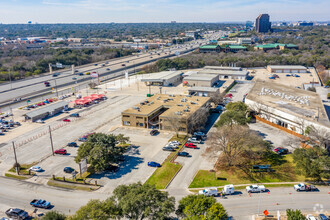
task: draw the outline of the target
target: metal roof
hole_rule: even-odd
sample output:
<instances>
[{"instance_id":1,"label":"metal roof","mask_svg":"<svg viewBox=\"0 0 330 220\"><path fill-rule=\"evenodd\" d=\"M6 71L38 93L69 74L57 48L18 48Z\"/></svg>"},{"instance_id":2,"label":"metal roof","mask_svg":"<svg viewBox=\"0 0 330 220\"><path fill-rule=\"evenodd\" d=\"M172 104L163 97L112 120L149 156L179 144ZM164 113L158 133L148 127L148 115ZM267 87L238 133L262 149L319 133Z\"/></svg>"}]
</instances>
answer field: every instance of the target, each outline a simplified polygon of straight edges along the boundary
<instances>
[{"instance_id":1,"label":"metal roof","mask_svg":"<svg viewBox=\"0 0 330 220\"><path fill-rule=\"evenodd\" d=\"M191 87L187 90L190 91L194 91L209 92L218 92L219 90L219 88L213 87Z\"/></svg>"},{"instance_id":2,"label":"metal roof","mask_svg":"<svg viewBox=\"0 0 330 220\"><path fill-rule=\"evenodd\" d=\"M216 75L214 74L222 76L225 75L229 75L242 76L246 76L248 73L249 72L245 70L239 71L222 70L208 69L204 69L200 71L199 70L198 74L202 74L205 75L203 74Z\"/></svg>"},{"instance_id":3,"label":"metal roof","mask_svg":"<svg viewBox=\"0 0 330 220\"><path fill-rule=\"evenodd\" d=\"M268 65L267 67L274 69L296 69L307 70L307 68L303 66L299 65Z\"/></svg>"},{"instance_id":4,"label":"metal roof","mask_svg":"<svg viewBox=\"0 0 330 220\"><path fill-rule=\"evenodd\" d=\"M191 74L191 75L184 78L184 80L191 80L206 81L210 81L217 77L216 75L210 74Z\"/></svg>"},{"instance_id":5,"label":"metal roof","mask_svg":"<svg viewBox=\"0 0 330 220\"><path fill-rule=\"evenodd\" d=\"M143 82L148 82L152 81L153 82L162 82L164 81L180 75L184 72L181 71L165 71L161 72L148 74L151 75L144 78L140 80Z\"/></svg>"},{"instance_id":6,"label":"metal roof","mask_svg":"<svg viewBox=\"0 0 330 220\"><path fill-rule=\"evenodd\" d=\"M198 48L203 49L215 49L221 46L218 45L204 45Z\"/></svg>"},{"instance_id":7,"label":"metal roof","mask_svg":"<svg viewBox=\"0 0 330 220\"><path fill-rule=\"evenodd\" d=\"M63 108L68 105L68 102L64 101L60 101L50 105L44 106L46 107L41 108L28 112L25 114L24 115L30 118L36 117L37 116L42 115L46 113L54 111L56 109L63 107Z\"/></svg>"},{"instance_id":8,"label":"metal roof","mask_svg":"<svg viewBox=\"0 0 330 220\"><path fill-rule=\"evenodd\" d=\"M221 66L206 66L202 69L208 69L223 70L228 70L239 71L243 69L241 67L237 67Z\"/></svg>"}]
</instances>

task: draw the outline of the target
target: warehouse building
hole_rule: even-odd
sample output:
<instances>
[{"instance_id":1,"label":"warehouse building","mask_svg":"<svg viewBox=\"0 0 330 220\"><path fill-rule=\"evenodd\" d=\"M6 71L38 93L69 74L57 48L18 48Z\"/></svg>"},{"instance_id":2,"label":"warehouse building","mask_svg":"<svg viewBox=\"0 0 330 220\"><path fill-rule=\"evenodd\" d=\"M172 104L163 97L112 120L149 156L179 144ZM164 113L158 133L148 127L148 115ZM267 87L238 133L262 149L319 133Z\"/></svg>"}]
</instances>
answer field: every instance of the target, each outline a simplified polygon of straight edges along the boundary
<instances>
[{"instance_id":1,"label":"warehouse building","mask_svg":"<svg viewBox=\"0 0 330 220\"><path fill-rule=\"evenodd\" d=\"M235 71L241 71L242 69L241 67L237 67L223 66L206 66L202 69L218 70L222 70Z\"/></svg>"},{"instance_id":2,"label":"warehouse building","mask_svg":"<svg viewBox=\"0 0 330 220\"><path fill-rule=\"evenodd\" d=\"M256 83L249 93L244 102L256 113L256 118L282 130L286 131L290 133L302 134L308 126L313 126L317 129L324 130L330 132L330 125L329 120L323 105L319 96L317 93L274 83L260 81Z\"/></svg>"},{"instance_id":3,"label":"warehouse building","mask_svg":"<svg viewBox=\"0 0 330 220\"><path fill-rule=\"evenodd\" d=\"M145 128L157 128L161 130L177 130L181 132L188 132L190 122L197 112L202 108L209 108L209 102L210 98L206 97L176 95L160 94L156 94L145 101L137 105L122 112L122 125L127 126Z\"/></svg>"},{"instance_id":4,"label":"warehouse building","mask_svg":"<svg viewBox=\"0 0 330 220\"><path fill-rule=\"evenodd\" d=\"M45 107L28 112L22 116L26 117L25 118L25 120L30 120L33 122L38 121L36 120L42 119L53 116L58 113L59 113L64 109L68 108L68 103L64 101L60 101L62 102L57 102L53 104L45 106Z\"/></svg>"},{"instance_id":5,"label":"warehouse building","mask_svg":"<svg viewBox=\"0 0 330 220\"><path fill-rule=\"evenodd\" d=\"M187 86L195 87L211 87L219 80L219 76L218 75L210 74L200 74L199 72L196 74L191 74L191 75L184 78L184 80L183 84Z\"/></svg>"},{"instance_id":6,"label":"warehouse building","mask_svg":"<svg viewBox=\"0 0 330 220\"><path fill-rule=\"evenodd\" d=\"M203 74L214 75L218 76L218 79L231 79L240 80L244 80L246 79L248 75L248 71L244 70L238 71L222 70L208 69L204 69L200 71L199 70L198 74Z\"/></svg>"},{"instance_id":7,"label":"warehouse building","mask_svg":"<svg viewBox=\"0 0 330 220\"><path fill-rule=\"evenodd\" d=\"M188 90L189 95L192 95L206 97L211 97L212 95L219 94L219 88L215 87L190 87Z\"/></svg>"},{"instance_id":8,"label":"warehouse building","mask_svg":"<svg viewBox=\"0 0 330 220\"><path fill-rule=\"evenodd\" d=\"M267 69L270 73L306 73L308 72L306 67L297 65L269 65L268 64Z\"/></svg>"},{"instance_id":9,"label":"warehouse building","mask_svg":"<svg viewBox=\"0 0 330 220\"><path fill-rule=\"evenodd\" d=\"M221 51L221 47L218 45L206 45L199 47L199 52L202 53L206 53L215 52L219 53Z\"/></svg>"},{"instance_id":10,"label":"warehouse building","mask_svg":"<svg viewBox=\"0 0 330 220\"><path fill-rule=\"evenodd\" d=\"M141 78L141 82L145 82L146 85L166 86L172 86L177 84L181 82L183 73L182 71L164 71L162 72L156 73L152 73L148 76L142 79Z\"/></svg>"}]
</instances>

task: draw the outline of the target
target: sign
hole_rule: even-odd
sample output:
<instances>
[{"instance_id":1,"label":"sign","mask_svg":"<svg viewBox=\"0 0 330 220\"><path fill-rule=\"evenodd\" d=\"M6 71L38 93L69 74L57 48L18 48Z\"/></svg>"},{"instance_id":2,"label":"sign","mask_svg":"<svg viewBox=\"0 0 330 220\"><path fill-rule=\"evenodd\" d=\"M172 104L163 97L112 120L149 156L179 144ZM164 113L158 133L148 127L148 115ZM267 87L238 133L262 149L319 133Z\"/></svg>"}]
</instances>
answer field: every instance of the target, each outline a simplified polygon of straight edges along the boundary
<instances>
[{"instance_id":1,"label":"sign","mask_svg":"<svg viewBox=\"0 0 330 220\"><path fill-rule=\"evenodd\" d=\"M266 217L269 213L267 210L264 210L263 212Z\"/></svg>"},{"instance_id":2,"label":"sign","mask_svg":"<svg viewBox=\"0 0 330 220\"><path fill-rule=\"evenodd\" d=\"M86 171L87 173L87 159L83 159L80 164L81 168L81 174L85 173Z\"/></svg>"},{"instance_id":3,"label":"sign","mask_svg":"<svg viewBox=\"0 0 330 220\"><path fill-rule=\"evenodd\" d=\"M73 172L72 175L72 179L75 179L76 177L76 172Z\"/></svg>"},{"instance_id":4,"label":"sign","mask_svg":"<svg viewBox=\"0 0 330 220\"><path fill-rule=\"evenodd\" d=\"M93 73L92 72L91 77L96 78L98 77L98 74L97 73Z\"/></svg>"}]
</instances>

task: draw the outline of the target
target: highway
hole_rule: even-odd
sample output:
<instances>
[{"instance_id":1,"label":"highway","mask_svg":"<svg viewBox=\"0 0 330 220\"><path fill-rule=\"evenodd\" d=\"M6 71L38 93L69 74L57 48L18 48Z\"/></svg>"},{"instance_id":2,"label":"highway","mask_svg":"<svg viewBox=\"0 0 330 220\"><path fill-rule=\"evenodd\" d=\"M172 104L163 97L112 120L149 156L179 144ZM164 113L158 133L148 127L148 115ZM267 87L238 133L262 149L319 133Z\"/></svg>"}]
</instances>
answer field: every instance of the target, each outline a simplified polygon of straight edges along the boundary
<instances>
[{"instance_id":1,"label":"highway","mask_svg":"<svg viewBox=\"0 0 330 220\"><path fill-rule=\"evenodd\" d=\"M0 106L14 103L12 101L17 98L21 98L22 100L27 99L36 95L46 94L65 86L67 87L74 84L81 84L82 82L87 83L92 80L92 76L83 74L83 76L73 75L71 69L61 71L60 76L54 77L49 73L38 77L16 81L0 85ZM175 45L169 48L160 49L141 54L137 54L129 56L91 64L75 68L79 73L94 72L98 73L102 77L107 76L108 80L112 76L118 77L118 74L114 75L116 73L120 72L121 75L124 75L124 71L130 69L137 69L148 63L150 63L165 58L173 56L178 52L181 54L187 53L197 48L202 44L207 43L209 39L217 38L223 34L213 35L205 39L186 43L185 45ZM46 81L50 82L51 87L45 87L44 82Z\"/></svg>"}]
</instances>

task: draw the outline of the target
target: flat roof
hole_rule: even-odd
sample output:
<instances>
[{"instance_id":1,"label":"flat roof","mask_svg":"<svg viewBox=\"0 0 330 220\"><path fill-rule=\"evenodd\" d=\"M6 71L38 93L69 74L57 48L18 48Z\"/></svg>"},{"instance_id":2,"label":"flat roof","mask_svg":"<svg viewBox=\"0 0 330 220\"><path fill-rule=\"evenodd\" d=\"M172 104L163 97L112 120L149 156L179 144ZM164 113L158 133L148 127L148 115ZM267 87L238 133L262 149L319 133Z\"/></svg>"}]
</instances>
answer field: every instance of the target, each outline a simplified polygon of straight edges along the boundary
<instances>
[{"instance_id":1,"label":"flat roof","mask_svg":"<svg viewBox=\"0 0 330 220\"><path fill-rule=\"evenodd\" d=\"M198 91L213 92L218 92L219 90L219 88L215 87L191 87L187 89L189 90L187 91Z\"/></svg>"},{"instance_id":2,"label":"flat roof","mask_svg":"<svg viewBox=\"0 0 330 220\"><path fill-rule=\"evenodd\" d=\"M122 112L122 115L127 114L131 114L144 116L148 116L161 109L162 108L169 108L165 112L160 115L163 117L167 117L173 115L177 112L183 113L179 116L184 117L188 117L192 114L202 106L208 102L210 98L208 97L191 96L181 95L159 94L155 94L155 95L146 99L149 103L143 105L139 104ZM185 111L186 108L190 111Z\"/></svg>"},{"instance_id":3,"label":"flat roof","mask_svg":"<svg viewBox=\"0 0 330 220\"><path fill-rule=\"evenodd\" d=\"M215 49L221 46L217 45L204 45L199 47L201 49Z\"/></svg>"},{"instance_id":4,"label":"flat roof","mask_svg":"<svg viewBox=\"0 0 330 220\"><path fill-rule=\"evenodd\" d=\"M152 81L162 82L164 81L180 75L184 73L181 71L163 71L161 72L156 73L152 73L148 74L151 75L144 78L140 80L143 82L147 82Z\"/></svg>"},{"instance_id":5,"label":"flat roof","mask_svg":"<svg viewBox=\"0 0 330 220\"><path fill-rule=\"evenodd\" d=\"M46 113L51 112L56 109L67 106L68 104L68 102L64 101L59 101L61 102L57 102L53 104L45 106L46 107L41 108L28 112L25 114L23 114L30 118L36 117L37 116L42 115Z\"/></svg>"},{"instance_id":6,"label":"flat roof","mask_svg":"<svg viewBox=\"0 0 330 220\"><path fill-rule=\"evenodd\" d=\"M307 67L300 65L268 65L267 67L274 69L296 69L307 70Z\"/></svg>"},{"instance_id":7,"label":"flat roof","mask_svg":"<svg viewBox=\"0 0 330 220\"><path fill-rule=\"evenodd\" d=\"M248 94L247 99L257 102L264 105L269 106L282 111L311 121L316 122L316 120L312 120L319 114L319 122L329 123L329 121L323 105L321 99L317 93L305 90L270 82L263 82L259 81L261 82L256 82L254 86Z\"/></svg>"},{"instance_id":8,"label":"flat roof","mask_svg":"<svg viewBox=\"0 0 330 220\"><path fill-rule=\"evenodd\" d=\"M239 71L243 69L241 67L237 67L221 66L206 66L202 69L209 69L222 70L226 70Z\"/></svg>"},{"instance_id":9,"label":"flat roof","mask_svg":"<svg viewBox=\"0 0 330 220\"><path fill-rule=\"evenodd\" d=\"M199 70L198 74L207 74L216 75L214 74L221 75L231 75L242 76L246 76L248 73L249 72L245 70L239 71L222 70L206 69L204 69L200 71Z\"/></svg>"},{"instance_id":10,"label":"flat roof","mask_svg":"<svg viewBox=\"0 0 330 220\"><path fill-rule=\"evenodd\" d=\"M212 74L200 74L199 72L196 74L192 74L184 78L184 80L193 80L206 81L210 81L217 77L218 76L216 76Z\"/></svg>"}]
</instances>

